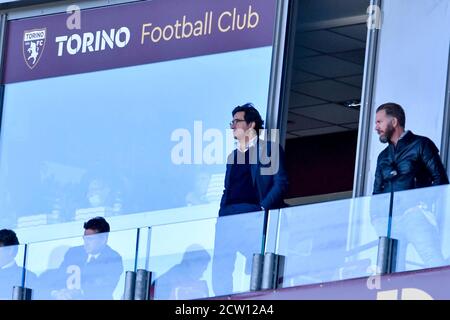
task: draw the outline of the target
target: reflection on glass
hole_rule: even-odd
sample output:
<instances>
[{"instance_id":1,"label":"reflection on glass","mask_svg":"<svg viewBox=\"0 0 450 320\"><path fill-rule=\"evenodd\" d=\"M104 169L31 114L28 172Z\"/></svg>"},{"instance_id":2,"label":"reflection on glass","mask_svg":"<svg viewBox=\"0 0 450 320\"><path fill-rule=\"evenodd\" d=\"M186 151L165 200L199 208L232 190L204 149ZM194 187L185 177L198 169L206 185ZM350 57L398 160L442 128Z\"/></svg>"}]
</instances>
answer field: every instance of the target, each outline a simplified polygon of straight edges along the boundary
<instances>
[{"instance_id":1,"label":"reflection on glass","mask_svg":"<svg viewBox=\"0 0 450 320\"><path fill-rule=\"evenodd\" d=\"M251 274L253 255L257 253L261 253L263 228L263 222L264 212L242 214L220 217L216 220L214 250L212 265L212 285L215 297L233 293L240 291L249 291L250 287L248 281ZM245 277L246 286L240 289L236 288L235 271L240 278ZM235 266L238 254L244 258L244 267L237 271Z\"/></svg>"},{"instance_id":2,"label":"reflection on glass","mask_svg":"<svg viewBox=\"0 0 450 320\"><path fill-rule=\"evenodd\" d=\"M211 258L210 254L201 246L197 244L193 244L188 247L183 255L182 260L156 279L154 298L164 300L181 300L201 298L205 298L209 296L209 290L206 280L202 279L205 272L210 262Z\"/></svg>"},{"instance_id":3,"label":"reflection on glass","mask_svg":"<svg viewBox=\"0 0 450 320\"><path fill-rule=\"evenodd\" d=\"M218 189L215 176L224 173L224 162L208 165L203 160L204 149L213 141L207 141L207 130L213 129L225 136L230 107L242 101L253 100L264 109L267 99L272 47L259 48L96 72L8 84L5 89L0 146L0 211L6 213L0 219L3 225L20 228L77 220L85 220L87 216L110 216L193 206L217 201L223 190L223 178ZM190 135L182 142L187 146L188 164L175 164L171 157L172 148L180 142L172 139L172 134L179 128ZM235 74L258 74L250 83L244 76L236 78ZM201 124L200 131L194 128L195 121ZM227 95L223 95L223 88L227 88ZM225 141L217 141L222 147Z\"/></svg>"},{"instance_id":4,"label":"reflection on glass","mask_svg":"<svg viewBox=\"0 0 450 320\"><path fill-rule=\"evenodd\" d=\"M448 198L449 186L438 186L399 192L395 192L394 199L392 229L392 237L398 240L397 271L403 271L442 266L449 264L449 262L444 256L444 244L443 240L446 230L444 227L447 221L449 215L445 202Z\"/></svg>"},{"instance_id":5,"label":"reflection on glass","mask_svg":"<svg viewBox=\"0 0 450 320\"><path fill-rule=\"evenodd\" d=\"M186 205L190 206L195 205L205 204L210 202L210 199L208 199L208 188L210 184L211 176L208 172L200 172L195 175L193 189L187 193L186 198Z\"/></svg>"},{"instance_id":6,"label":"reflection on glass","mask_svg":"<svg viewBox=\"0 0 450 320\"><path fill-rule=\"evenodd\" d=\"M101 174L97 169L95 174L88 174L83 180L83 184L85 187L85 196L80 203L80 208L75 210L75 220L85 220L91 217L96 216L108 217L123 214L123 195L126 194L126 178L113 177L106 174Z\"/></svg>"},{"instance_id":7,"label":"reflection on glass","mask_svg":"<svg viewBox=\"0 0 450 320\"><path fill-rule=\"evenodd\" d=\"M28 268L38 275L38 283L32 286L27 280L26 285L32 288L34 292L34 299L67 300L77 299L86 300L100 300L122 299L124 290L125 270L133 271L136 255L136 242L137 230L132 229L114 232L102 232L101 224L96 223L104 218L98 217L89 220L84 225L85 229L84 236L29 244L27 263Z\"/></svg>"},{"instance_id":8,"label":"reflection on glass","mask_svg":"<svg viewBox=\"0 0 450 320\"><path fill-rule=\"evenodd\" d=\"M113 249L107 244L108 238L108 233L102 233L89 235L83 237L84 245L72 247L65 253L62 263L58 268L46 270L39 276L39 285L36 289L38 299L70 300L95 300L100 299L105 300L109 300L113 299L113 293L123 272L123 267L122 258L118 252Z\"/></svg>"},{"instance_id":9,"label":"reflection on glass","mask_svg":"<svg viewBox=\"0 0 450 320\"><path fill-rule=\"evenodd\" d=\"M263 212L257 212L230 216L214 219L210 219L156 226L151 227L151 234L150 249L148 259L148 268L155 275L154 290L154 299L192 299L223 295L249 291L251 266L253 254L261 252L263 221Z\"/></svg>"},{"instance_id":10,"label":"reflection on glass","mask_svg":"<svg viewBox=\"0 0 450 320\"><path fill-rule=\"evenodd\" d=\"M0 232L0 300L8 300L12 298L13 288L15 286L19 286L23 287L25 276L28 278L28 283L35 284L36 282L36 276L34 273L30 272L25 273L23 266L23 258L24 246L19 245L19 241L15 232L9 229L2 229Z\"/></svg>"},{"instance_id":11,"label":"reflection on glass","mask_svg":"<svg viewBox=\"0 0 450 320\"><path fill-rule=\"evenodd\" d=\"M278 254L285 256L285 262L283 278L283 286L286 287L340 280L357 277L370 276L376 272L376 265L378 236L372 225L370 213L375 207L379 217L387 221L389 199L388 195L376 195L378 196L343 200L289 208L281 209L278 249ZM384 235L387 229L383 229Z\"/></svg>"},{"instance_id":12,"label":"reflection on glass","mask_svg":"<svg viewBox=\"0 0 450 320\"><path fill-rule=\"evenodd\" d=\"M23 268L18 265L15 258L18 252L19 246L15 245L11 246L3 246L0 242L0 300L9 300L12 298L13 286L22 286Z\"/></svg>"}]
</instances>

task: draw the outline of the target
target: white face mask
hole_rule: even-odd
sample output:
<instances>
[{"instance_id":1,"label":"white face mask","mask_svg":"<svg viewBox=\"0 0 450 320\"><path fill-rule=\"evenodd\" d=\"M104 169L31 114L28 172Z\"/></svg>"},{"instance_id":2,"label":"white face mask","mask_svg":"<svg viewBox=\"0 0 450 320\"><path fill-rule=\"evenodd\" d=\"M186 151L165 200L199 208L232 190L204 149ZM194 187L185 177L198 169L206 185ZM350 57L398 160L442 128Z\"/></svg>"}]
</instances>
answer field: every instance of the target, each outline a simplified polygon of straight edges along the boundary
<instances>
[{"instance_id":1,"label":"white face mask","mask_svg":"<svg viewBox=\"0 0 450 320\"><path fill-rule=\"evenodd\" d=\"M88 200L92 207L97 207L101 205L102 204L102 200L100 196L101 195L96 194L91 196L88 199Z\"/></svg>"}]
</instances>

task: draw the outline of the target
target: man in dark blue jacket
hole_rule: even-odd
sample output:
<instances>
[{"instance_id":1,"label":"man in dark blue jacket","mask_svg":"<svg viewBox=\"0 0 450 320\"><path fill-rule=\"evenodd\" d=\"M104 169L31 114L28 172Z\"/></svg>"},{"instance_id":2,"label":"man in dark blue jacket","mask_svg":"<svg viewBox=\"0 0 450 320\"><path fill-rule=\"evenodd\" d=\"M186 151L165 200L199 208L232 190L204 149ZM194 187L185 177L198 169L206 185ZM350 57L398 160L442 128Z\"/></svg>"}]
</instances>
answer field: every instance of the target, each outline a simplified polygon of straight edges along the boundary
<instances>
[{"instance_id":1,"label":"man in dark blue jacket","mask_svg":"<svg viewBox=\"0 0 450 320\"><path fill-rule=\"evenodd\" d=\"M283 198L287 190L288 181L284 165L284 153L279 143L271 141L262 141L258 135L263 127L263 121L259 113L251 103L236 107L232 112L233 118L230 124L238 147L228 156L225 180L225 187L220 206L219 216L270 209L280 208L284 206Z\"/></svg>"},{"instance_id":2,"label":"man in dark blue jacket","mask_svg":"<svg viewBox=\"0 0 450 320\"><path fill-rule=\"evenodd\" d=\"M425 187L448 184L449 182L446 172L439 156L438 149L429 138L413 134L410 130L405 131L405 113L402 107L395 103L385 103L376 109L376 130L382 143L388 143L388 145L378 156L373 192L376 194L400 191ZM407 244L412 243L427 266L438 266L444 263L441 250L437 247L439 243L437 228L437 220L430 211L436 200L424 195L429 192L422 192L419 200L416 196L407 197L407 195L395 197L394 207L393 236L398 238L401 246L400 255L405 254ZM380 232L384 229L384 234L387 230L381 220L387 221L387 213L373 209L371 213L374 224Z\"/></svg>"},{"instance_id":3,"label":"man in dark blue jacket","mask_svg":"<svg viewBox=\"0 0 450 320\"><path fill-rule=\"evenodd\" d=\"M36 281L37 277L34 273L27 270L17 264L16 259L19 247L19 242L15 232L9 229L2 229L0 232L0 300L12 300L13 286L24 286L28 288L35 289ZM24 279L26 282L22 283Z\"/></svg>"},{"instance_id":4,"label":"man in dark blue jacket","mask_svg":"<svg viewBox=\"0 0 450 320\"><path fill-rule=\"evenodd\" d=\"M50 270L51 272L41 275L40 282L41 280L42 291L51 291L49 296L41 295L39 299L74 300L112 300L114 291L123 272L123 264L121 256L107 244L110 227L107 221L102 217L96 217L91 219L84 224L84 245L70 248L66 253L60 267L56 270Z\"/></svg>"},{"instance_id":5,"label":"man in dark blue jacket","mask_svg":"<svg viewBox=\"0 0 450 320\"><path fill-rule=\"evenodd\" d=\"M286 171L284 165L284 153L277 140L272 135L271 140L263 141L259 135L264 123L259 113L250 102L242 106L237 106L232 112L233 120L229 123L238 147L228 156L223 195L221 201L218 220L216 224L215 247L212 269L213 273L213 287L215 295L230 294L233 289L233 280L232 276L237 252L241 252L246 258L246 272L250 273L252 257L254 253L260 252L263 229L262 223L263 219L261 211L285 207L283 199L287 190L288 182ZM225 216L259 211L260 214L231 217Z\"/></svg>"}]
</instances>

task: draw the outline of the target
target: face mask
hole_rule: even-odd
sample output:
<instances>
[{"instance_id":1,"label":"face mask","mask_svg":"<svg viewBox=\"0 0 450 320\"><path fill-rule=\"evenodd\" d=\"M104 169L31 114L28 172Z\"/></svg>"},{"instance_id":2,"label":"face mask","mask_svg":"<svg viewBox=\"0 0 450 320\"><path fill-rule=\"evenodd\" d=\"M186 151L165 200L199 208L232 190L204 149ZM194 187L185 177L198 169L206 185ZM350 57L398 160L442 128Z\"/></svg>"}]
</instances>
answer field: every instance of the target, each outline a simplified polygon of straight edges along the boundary
<instances>
[{"instance_id":1,"label":"face mask","mask_svg":"<svg viewBox=\"0 0 450 320\"><path fill-rule=\"evenodd\" d=\"M100 206L102 204L102 200L100 196L98 195L93 195L88 198L89 202L92 205L90 206L96 207Z\"/></svg>"}]
</instances>

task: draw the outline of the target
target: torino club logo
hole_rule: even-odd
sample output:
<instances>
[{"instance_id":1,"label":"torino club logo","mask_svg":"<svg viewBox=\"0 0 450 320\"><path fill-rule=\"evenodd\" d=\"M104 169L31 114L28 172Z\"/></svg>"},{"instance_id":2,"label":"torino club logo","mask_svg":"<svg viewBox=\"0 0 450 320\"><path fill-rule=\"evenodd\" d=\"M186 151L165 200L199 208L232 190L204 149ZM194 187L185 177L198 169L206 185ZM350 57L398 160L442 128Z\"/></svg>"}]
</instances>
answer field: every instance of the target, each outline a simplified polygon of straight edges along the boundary
<instances>
[{"instance_id":1,"label":"torino club logo","mask_svg":"<svg viewBox=\"0 0 450 320\"><path fill-rule=\"evenodd\" d=\"M32 69L36 66L40 59L44 50L46 37L46 28L42 29L36 29L25 31L24 30L23 47L23 54L25 62L30 69Z\"/></svg>"}]
</instances>

